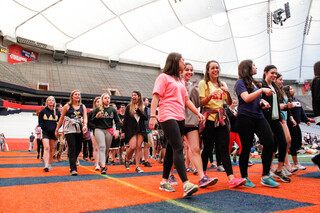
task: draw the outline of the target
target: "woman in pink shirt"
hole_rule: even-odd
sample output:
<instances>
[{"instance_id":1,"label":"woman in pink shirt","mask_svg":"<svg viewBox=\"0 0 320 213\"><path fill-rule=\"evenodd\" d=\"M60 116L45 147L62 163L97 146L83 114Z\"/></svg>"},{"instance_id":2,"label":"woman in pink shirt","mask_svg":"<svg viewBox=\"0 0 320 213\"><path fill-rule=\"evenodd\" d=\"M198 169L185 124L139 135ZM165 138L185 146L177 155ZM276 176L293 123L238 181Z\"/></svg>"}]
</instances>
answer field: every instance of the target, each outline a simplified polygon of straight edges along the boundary
<instances>
[{"instance_id":1,"label":"woman in pink shirt","mask_svg":"<svg viewBox=\"0 0 320 213\"><path fill-rule=\"evenodd\" d=\"M173 162L176 169L184 185L184 197L189 196L198 191L199 186L189 182L186 173L186 169L184 164L183 147L182 139L181 137L184 131L185 115L185 105L200 118L200 122L205 118L200 114L189 98L185 85L181 82L180 75L184 68L184 60L180 53L170 53L167 58L165 66L161 74L156 79L153 92L153 97L151 105L151 111L149 127L153 131L157 122L156 117L156 109L160 99L158 114L158 119L167 139L167 144L165 157L163 165L163 174L159 189L174 193L175 189L169 184L168 179Z\"/></svg>"}]
</instances>

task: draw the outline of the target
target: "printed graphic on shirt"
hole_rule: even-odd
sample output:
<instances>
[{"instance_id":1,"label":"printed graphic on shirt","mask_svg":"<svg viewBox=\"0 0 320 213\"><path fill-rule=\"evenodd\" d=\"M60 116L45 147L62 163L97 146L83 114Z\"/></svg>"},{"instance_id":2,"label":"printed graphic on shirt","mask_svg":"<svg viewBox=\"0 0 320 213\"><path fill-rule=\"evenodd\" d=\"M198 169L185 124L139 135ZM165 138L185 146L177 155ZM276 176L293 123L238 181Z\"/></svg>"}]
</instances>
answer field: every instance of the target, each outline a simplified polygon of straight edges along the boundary
<instances>
[{"instance_id":1,"label":"printed graphic on shirt","mask_svg":"<svg viewBox=\"0 0 320 213\"><path fill-rule=\"evenodd\" d=\"M57 121L58 120L58 116L56 114L55 118L55 120L51 114L49 117L49 119L46 114L44 114L43 119L44 120L53 120Z\"/></svg>"},{"instance_id":2,"label":"printed graphic on shirt","mask_svg":"<svg viewBox=\"0 0 320 213\"><path fill-rule=\"evenodd\" d=\"M103 114L102 118L113 118L114 117L114 113L112 111L110 115L109 114L107 111Z\"/></svg>"}]
</instances>

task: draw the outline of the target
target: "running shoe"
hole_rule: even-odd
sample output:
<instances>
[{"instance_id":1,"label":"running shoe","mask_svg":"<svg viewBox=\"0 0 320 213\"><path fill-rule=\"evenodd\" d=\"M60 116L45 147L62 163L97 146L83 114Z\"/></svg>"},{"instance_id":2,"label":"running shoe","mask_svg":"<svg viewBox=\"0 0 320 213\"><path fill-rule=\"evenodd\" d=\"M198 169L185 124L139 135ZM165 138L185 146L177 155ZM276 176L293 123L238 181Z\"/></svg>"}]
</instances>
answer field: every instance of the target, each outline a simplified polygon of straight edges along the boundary
<instances>
[{"instance_id":1,"label":"running shoe","mask_svg":"<svg viewBox=\"0 0 320 213\"><path fill-rule=\"evenodd\" d=\"M246 179L246 183L244 185L245 187L252 188L256 187L256 185L251 182L247 177Z\"/></svg>"},{"instance_id":2,"label":"running shoe","mask_svg":"<svg viewBox=\"0 0 320 213\"><path fill-rule=\"evenodd\" d=\"M101 167L101 174L106 174L107 170L107 167L103 167L102 169Z\"/></svg>"},{"instance_id":3,"label":"running shoe","mask_svg":"<svg viewBox=\"0 0 320 213\"><path fill-rule=\"evenodd\" d=\"M318 158L314 157L311 159L314 165L316 165L316 166L320 172L320 161L316 159Z\"/></svg>"},{"instance_id":4,"label":"running shoe","mask_svg":"<svg viewBox=\"0 0 320 213\"><path fill-rule=\"evenodd\" d=\"M76 166L80 166L80 162L79 159L77 159L76 164Z\"/></svg>"},{"instance_id":5,"label":"running shoe","mask_svg":"<svg viewBox=\"0 0 320 213\"><path fill-rule=\"evenodd\" d=\"M92 157L90 157L90 161L94 161L94 158Z\"/></svg>"},{"instance_id":6,"label":"running shoe","mask_svg":"<svg viewBox=\"0 0 320 213\"><path fill-rule=\"evenodd\" d=\"M282 182L288 183L292 180L289 178L285 175L284 174L282 171L277 171L273 174L276 174L274 176L275 178L279 178Z\"/></svg>"},{"instance_id":7,"label":"running shoe","mask_svg":"<svg viewBox=\"0 0 320 213\"><path fill-rule=\"evenodd\" d=\"M88 158L87 157L83 157L83 158L84 161L88 161Z\"/></svg>"},{"instance_id":8,"label":"running shoe","mask_svg":"<svg viewBox=\"0 0 320 213\"><path fill-rule=\"evenodd\" d=\"M198 173L197 169L193 169L193 174L195 175L199 174Z\"/></svg>"},{"instance_id":9,"label":"running shoe","mask_svg":"<svg viewBox=\"0 0 320 213\"><path fill-rule=\"evenodd\" d=\"M50 163L48 166L49 171L50 170L54 170L53 169L51 165Z\"/></svg>"},{"instance_id":10,"label":"running shoe","mask_svg":"<svg viewBox=\"0 0 320 213\"><path fill-rule=\"evenodd\" d=\"M152 167L152 166L147 160L144 164L145 167Z\"/></svg>"},{"instance_id":11,"label":"running shoe","mask_svg":"<svg viewBox=\"0 0 320 213\"><path fill-rule=\"evenodd\" d=\"M199 182L200 189L201 188L203 188L214 185L218 182L218 178L217 177L213 178L207 177L209 176L204 176Z\"/></svg>"},{"instance_id":12,"label":"running shoe","mask_svg":"<svg viewBox=\"0 0 320 213\"><path fill-rule=\"evenodd\" d=\"M254 165L254 162L250 161L248 161L248 167L250 167Z\"/></svg>"},{"instance_id":13,"label":"running shoe","mask_svg":"<svg viewBox=\"0 0 320 213\"><path fill-rule=\"evenodd\" d=\"M114 167L115 163L114 161L113 161L111 161L111 165L113 165Z\"/></svg>"},{"instance_id":14,"label":"running shoe","mask_svg":"<svg viewBox=\"0 0 320 213\"><path fill-rule=\"evenodd\" d=\"M212 163L210 167L214 169L217 169L217 165L214 163Z\"/></svg>"},{"instance_id":15,"label":"running shoe","mask_svg":"<svg viewBox=\"0 0 320 213\"><path fill-rule=\"evenodd\" d=\"M188 168L187 167L186 172L193 172L193 169L192 168Z\"/></svg>"},{"instance_id":16,"label":"running shoe","mask_svg":"<svg viewBox=\"0 0 320 213\"><path fill-rule=\"evenodd\" d=\"M285 168L291 173L295 173L294 172L298 171L298 169L294 167L289 166Z\"/></svg>"},{"instance_id":17,"label":"running shoe","mask_svg":"<svg viewBox=\"0 0 320 213\"><path fill-rule=\"evenodd\" d=\"M168 181L170 184L171 185L178 185L178 181L177 183L176 179L174 175L170 175L168 179Z\"/></svg>"},{"instance_id":18,"label":"running shoe","mask_svg":"<svg viewBox=\"0 0 320 213\"><path fill-rule=\"evenodd\" d=\"M138 173L144 173L144 172L139 166L135 168L137 169L135 171Z\"/></svg>"},{"instance_id":19,"label":"running shoe","mask_svg":"<svg viewBox=\"0 0 320 213\"><path fill-rule=\"evenodd\" d=\"M183 189L184 187L184 192L183 197L187 197L192 195L193 194L198 191L199 187L198 185L190 183L191 182L187 182L186 184L185 182Z\"/></svg>"},{"instance_id":20,"label":"running shoe","mask_svg":"<svg viewBox=\"0 0 320 213\"><path fill-rule=\"evenodd\" d=\"M229 187L231 188L235 188L243 185L246 184L246 179L244 178L239 178L241 179L234 177L233 179L229 181Z\"/></svg>"},{"instance_id":21,"label":"running shoe","mask_svg":"<svg viewBox=\"0 0 320 213\"><path fill-rule=\"evenodd\" d=\"M95 170L98 171L100 170L100 166L98 165L96 165Z\"/></svg>"},{"instance_id":22,"label":"running shoe","mask_svg":"<svg viewBox=\"0 0 320 213\"><path fill-rule=\"evenodd\" d=\"M49 172L49 167L50 166L46 165L45 166L43 169L45 172Z\"/></svg>"},{"instance_id":23,"label":"running shoe","mask_svg":"<svg viewBox=\"0 0 320 213\"><path fill-rule=\"evenodd\" d=\"M126 170L129 170L130 166L129 163L130 165L129 161L126 161L125 159L125 165L124 163Z\"/></svg>"},{"instance_id":24,"label":"running shoe","mask_svg":"<svg viewBox=\"0 0 320 213\"><path fill-rule=\"evenodd\" d=\"M225 170L223 166L221 165L217 167L217 171L220 172L225 172Z\"/></svg>"},{"instance_id":25,"label":"running shoe","mask_svg":"<svg viewBox=\"0 0 320 213\"><path fill-rule=\"evenodd\" d=\"M292 173L288 171L284 166L282 169L282 171L284 174L284 175L288 176L292 176Z\"/></svg>"},{"instance_id":26,"label":"running shoe","mask_svg":"<svg viewBox=\"0 0 320 213\"><path fill-rule=\"evenodd\" d=\"M280 185L280 184L275 181L274 180L274 179L270 177L266 178L263 178L262 176L261 180L261 184L265 186L273 188L281 186Z\"/></svg>"},{"instance_id":27,"label":"running shoe","mask_svg":"<svg viewBox=\"0 0 320 213\"><path fill-rule=\"evenodd\" d=\"M298 170L306 170L306 167L303 166L299 163L298 163L292 167L295 168Z\"/></svg>"},{"instance_id":28,"label":"running shoe","mask_svg":"<svg viewBox=\"0 0 320 213\"><path fill-rule=\"evenodd\" d=\"M73 176L77 176L78 175L77 171L73 170L70 175Z\"/></svg>"},{"instance_id":29,"label":"running shoe","mask_svg":"<svg viewBox=\"0 0 320 213\"><path fill-rule=\"evenodd\" d=\"M169 182L161 182L159 188L159 190L170 192L175 192L176 190L171 186Z\"/></svg>"}]
</instances>

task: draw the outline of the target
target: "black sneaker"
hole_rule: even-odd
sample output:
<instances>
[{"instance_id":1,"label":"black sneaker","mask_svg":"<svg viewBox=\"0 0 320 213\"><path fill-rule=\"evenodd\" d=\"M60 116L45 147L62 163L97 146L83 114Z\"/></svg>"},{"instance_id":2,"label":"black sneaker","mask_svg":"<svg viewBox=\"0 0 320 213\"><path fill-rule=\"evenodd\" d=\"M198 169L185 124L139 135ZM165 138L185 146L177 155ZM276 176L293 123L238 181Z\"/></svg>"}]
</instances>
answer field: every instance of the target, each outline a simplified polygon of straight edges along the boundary
<instances>
[{"instance_id":1,"label":"black sneaker","mask_svg":"<svg viewBox=\"0 0 320 213\"><path fill-rule=\"evenodd\" d=\"M84 157L83 159L84 161L88 161L88 158Z\"/></svg>"},{"instance_id":2,"label":"black sneaker","mask_svg":"<svg viewBox=\"0 0 320 213\"><path fill-rule=\"evenodd\" d=\"M152 166L148 161L144 163L144 166L147 167L152 167Z\"/></svg>"},{"instance_id":3,"label":"black sneaker","mask_svg":"<svg viewBox=\"0 0 320 213\"><path fill-rule=\"evenodd\" d=\"M111 165L115 165L115 162L113 161L111 161Z\"/></svg>"},{"instance_id":4,"label":"black sneaker","mask_svg":"<svg viewBox=\"0 0 320 213\"><path fill-rule=\"evenodd\" d=\"M37 159L39 159L39 155L37 155Z\"/></svg>"},{"instance_id":5,"label":"black sneaker","mask_svg":"<svg viewBox=\"0 0 320 213\"><path fill-rule=\"evenodd\" d=\"M90 157L90 161L94 161L94 158L92 157Z\"/></svg>"},{"instance_id":6,"label":"black sneaker","mask_svg":"<svg viewBox=\"0 0 320 213\"><path fill-rule=\"evenodd\" d=\"M103 167L101 170L101 174L106 174L107 170L107 167Z\"/></svg>"},{"instance_id":7,"label":"black sneaker","mask_svg":"<svg viewBox=\"0 0 320 213\"><path fill-rule=\"evenodd\" d=\"M291 182L291 179L284 175L282 171L278 171L276 170L274 174L276 175L273 177L278 178L283 182L287 183Z\"/></svg>"}]
</instances>

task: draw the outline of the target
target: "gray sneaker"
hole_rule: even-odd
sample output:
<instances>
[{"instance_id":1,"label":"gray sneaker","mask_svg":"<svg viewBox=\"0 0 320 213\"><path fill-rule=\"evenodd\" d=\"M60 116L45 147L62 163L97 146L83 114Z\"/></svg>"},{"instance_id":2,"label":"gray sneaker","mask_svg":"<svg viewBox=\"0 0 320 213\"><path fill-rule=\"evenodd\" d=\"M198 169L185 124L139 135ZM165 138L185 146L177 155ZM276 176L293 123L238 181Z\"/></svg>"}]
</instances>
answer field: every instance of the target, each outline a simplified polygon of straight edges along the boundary
<instances>
[{"instance_id":1,"label":"gray sneaker","mask_svg":"<svg viewBox=\"0 0 320 213\"><path fill-rule=\"evenodd\" d=\"M225 172L225 170L223 166L221 165L217 167L217 171L220 172Z\"/></svg>"},{"instance_id":2,"label":"gray sneaker","mask_svg":"<svg viewBox=\"0 0 320 213\"><path fill-rule=\"evenodd\" d=\"M184 192L183 197L187 197L192 195L193 194L198 191L199 187L198 185L193 184L189 182L185 183L187 184L184 184Z\"/></svg>"},{"instance_id":3,"label":"gray sneaker","mask_svg":"<svg viewBox=\"0 0 320 213\"><path fill-rule=\"evenodd\" d=\"M170 192L175 192L176 190L171 186L169 182L163 182L165 183L161 182L159 188L159 190Z\"/></svg>"}]
</instances>

